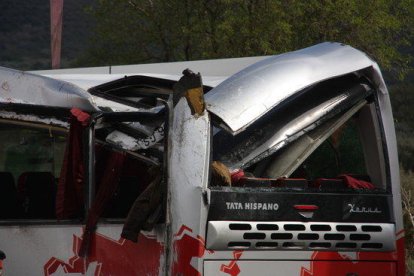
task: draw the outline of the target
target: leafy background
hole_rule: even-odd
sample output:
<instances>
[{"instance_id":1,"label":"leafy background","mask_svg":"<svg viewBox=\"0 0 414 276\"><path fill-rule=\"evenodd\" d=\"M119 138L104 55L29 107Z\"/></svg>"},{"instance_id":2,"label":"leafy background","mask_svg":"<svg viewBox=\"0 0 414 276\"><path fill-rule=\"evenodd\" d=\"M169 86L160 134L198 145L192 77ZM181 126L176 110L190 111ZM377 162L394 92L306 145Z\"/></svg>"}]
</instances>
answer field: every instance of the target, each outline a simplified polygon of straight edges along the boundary
<instances>
[{"instance_id":1,"label":"leafy background","mask_svg":"<svg viewBox=\"0 0 414 276\"><path fill-rule=\"evenodd\" d=\"M278 1L262 0L72 0L65 2L63 24L62 53L62 67L74 67L127 64L265 55L271 55L302 48L324 41L336 41L346 43L364 51L375 59L383 70L390 91L397 134L402 181L406 198L404 206L409 269L414 273L414 246L411 214L414 213L414 85L413 59L414 53L414 0L311 0L307 1L291 0ZM2 0L0 4L0 65L25 70L50 69L50 50L49 1L43 0L20 1Z\"/></svg>"}]
</instances>

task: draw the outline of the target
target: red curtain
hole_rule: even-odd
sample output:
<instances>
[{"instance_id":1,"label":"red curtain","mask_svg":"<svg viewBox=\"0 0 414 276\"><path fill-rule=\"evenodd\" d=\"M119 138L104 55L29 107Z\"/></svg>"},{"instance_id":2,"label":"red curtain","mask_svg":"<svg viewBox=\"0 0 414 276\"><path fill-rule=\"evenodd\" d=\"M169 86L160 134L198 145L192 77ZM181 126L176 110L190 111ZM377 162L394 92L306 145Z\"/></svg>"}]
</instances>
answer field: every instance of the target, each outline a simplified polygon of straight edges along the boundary
<instances>
[{"instance_id":1,"label":"red curtain","mask_svg":"<svg viewBox=\"0 0 414 276\"><path fill-rule=\"evenodd\" d=\"M67 143L62 167L57 188L56 203L56 215L58 219L67 219L81 217L83 213L84 198L85 169L83 159L84 161L83 134L89 122L90 115L78 109L72 109L71 112L69 137Z\"/></svg>"},{"instance_id":2,"label":"red curtain","mask_svg":"<svg viewBox=\"0 0 414 276\"><path fill-rule=\"evenodd\" d=\"M98 220L102 214L108 202L116 191L121 176L123 165L125 161L125 153L111 151L101 150L101 161L103 160L106 164L102 167L103 171L100 178L96 179L96 183L99 183L99 188L92 206L88 213L88 215L79 252L79 256L83 257L88 255L89 248L92 235L95 231Z\"/></svg>"}]
</instances>

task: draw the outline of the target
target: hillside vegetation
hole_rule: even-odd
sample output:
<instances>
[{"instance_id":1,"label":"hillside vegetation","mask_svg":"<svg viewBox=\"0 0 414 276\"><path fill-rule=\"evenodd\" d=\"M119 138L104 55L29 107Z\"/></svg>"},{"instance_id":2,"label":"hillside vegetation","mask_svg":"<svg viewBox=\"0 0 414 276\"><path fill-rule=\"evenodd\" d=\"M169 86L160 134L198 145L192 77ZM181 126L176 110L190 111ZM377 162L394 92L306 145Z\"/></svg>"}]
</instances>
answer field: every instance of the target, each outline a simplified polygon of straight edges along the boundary
<instances>
[{"instance_id":1,"label":"hillside vegetation","mask_svg":"<svg viewBox=\"0 0 414 276\"><path fill-rule=\"evenodd\" d=\"M50 24L49 1L41 0L20 1L6 0L0 1L0 66L15 68L23 70L50 69ZM90 15L85 14L85 7L93 2L91 0L73 0L69 1L65 1L64 10L62 48L62 67L69 67L88 46L93 20Z\"/></svg>"}]
</instances>

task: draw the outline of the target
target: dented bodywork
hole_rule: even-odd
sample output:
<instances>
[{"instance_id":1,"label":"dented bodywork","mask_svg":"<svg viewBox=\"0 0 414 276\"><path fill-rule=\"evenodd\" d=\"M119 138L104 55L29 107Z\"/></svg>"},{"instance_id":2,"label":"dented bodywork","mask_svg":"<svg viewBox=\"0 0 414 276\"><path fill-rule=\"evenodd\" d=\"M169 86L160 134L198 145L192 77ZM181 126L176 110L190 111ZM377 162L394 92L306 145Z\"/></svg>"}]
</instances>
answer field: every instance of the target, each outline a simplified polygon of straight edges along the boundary
<instances>
[{"instance_id":1,"label":"dented bodywork","mask_svg":"<svg viewBox=\"0 0 414 276\"><path fill-rule=\"evenodd\" d=\"M387 92L380 72L377 65L365 54L347 45L326 42L315 46L265 59L246 68L224 81L206 96L209 111L221 119L225 127L235 134L241 131L275 107L297 95L306 88L322 81L367 69L366 73L383 93Z\"/></svg>"},{"instance_id":2,"label":"dented bodywork","mask_svg":"<svg viewBox=\"0 0 414 276\"><path fill-rule=\"evenodd\" d=\"M68 82L64 82L30 73L4 68L0 68L1 82L1 90L0 101L3 103L30 104L34 105L64 107L69 108L76 107L88 111L97 111L96 105L92 102L90 94L77 86Z\"/></svg>"},{"instance_id":3,"label":"dented bodywork","mask_svg":"<svg viewBox=\"0 0 414 276\"><path fill-rule=\"evenodd\" d=\"M247 67L225 69L225 61L215 61L215 66L222 69L219 74L205 75L188 70L171 75L159 68L145 74L91 75L49 72L44 76L1 68L0 73L0 130L25 136L19 143L24 150L36 142L41 146L53 144L53 156L44 158L42 170L52 163L57 190L53 207L56 211L43 218L30 213L30 197L24 208L12 216L0 219L0 235L10 235L9 224L19 230L21 219L34 221L38 227L36 235L60 236L66 247L73 247L73 253L54 252L54 256L39 257L29 264L36 269L41 262L45 275L56 275L60 272L87 274L91 271L98 275L130 273L138 275L246 275L263 272L260 263L266 260L273 269L283 269L280 259L292 262L283 275L305 275L319 272L312 270L318 253L334 267L342 257L325 258L323 252L348 252L344 260L356 262L365 261L370 270L374 269L369 260L381 261L385 268L378 274L393 270L392 275L402 275L403 265L401 249L402 227L396 142L388 93L377 64L363 53L349 46L338 43L323 43L301 50L268 58L247 59ZM7 253L8 259L17 260L18 254L12 248L31 236L22 232L16 240L0 248ZM24 186L32 171L13 167L13 175ZM13 274L25 274L14 260L10 265ZM16 143L0 154L20 153ZM115 245L118 251L116 261L108 257ZM95 264L81 265L81 260L94 260ZM151 261L146 262L146 251L151 252ZM51 246L40 237L43 248ZM29 247L28 253L38 249Z\"/></svg>"}]
</instances>

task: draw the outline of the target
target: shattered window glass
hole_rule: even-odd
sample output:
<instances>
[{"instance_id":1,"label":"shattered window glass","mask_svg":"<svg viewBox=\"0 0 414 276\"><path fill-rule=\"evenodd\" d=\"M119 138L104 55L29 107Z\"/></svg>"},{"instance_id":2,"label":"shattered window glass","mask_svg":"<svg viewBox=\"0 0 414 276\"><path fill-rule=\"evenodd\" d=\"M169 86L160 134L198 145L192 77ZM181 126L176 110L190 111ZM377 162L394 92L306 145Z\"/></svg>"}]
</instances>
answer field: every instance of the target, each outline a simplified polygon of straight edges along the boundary
<instances>
[{"instance_id":1,"label":"shattered window glass","mask_svg":"<svg viewBox=\"0 0 414 276\"><path fill-rule=\"evenodd\" d=\"M144 222L149 215L161 216L162 210L158 207L162 205L164 178L164 149L166 132L165 128L166 112L162 110L157 113L148 114L144 112L137 113L135 120L124 121L121 115L120 119L104 120L102 126L97 128L95 132L96 145L95 150L95 164L96 200L105 200L105 206L101 217L108 219L124 219L128 217L141 217ZM113 191L108 198L101 196L109 186ZM148 206L147 202L156 202L155 206Z\"/></svg>"},{"instance_id":2,"label":"shattered window glass","mask_svg":"<svg viewBox=\"0 0 414 276\"><path fill-rule=\"evenodd\" d=\"M141 230L150 231L157 223L161 223L164 217L166 193L165 148L165 140L166 132L164 128L168 116L164 109L156 113L141 111L140 112L116 113L111 112L103 114L94 131L95 135L94 156L94 181L90 186L94 192L88 191L93 195L86 223L91 225L95 228L98 221L109 223L125 223L120 236L135 242Z\"/></svg>"},{"instance_id":3,"label":"shattered window glass","mask_svg":"<svg viewBox=\"0 0 414 276\"><path fill-rule=\"evenodd\" d=\"M335 189L343 191L355 189L386 190L385 164L379 130L374 98L370 86L362 80L351 77L346 77L338 80L331 80L308 89L295 98L277 107L248 127L242 132L234 136L223 130L216 131L213 140L213 160L227 166L231 174L231 186L306 189Z\"/></svg>"},{"instance_id":4,"label":"shattered window glass","mask_svg":"<svg viewBox=\"0 0 414 276\"><path fill-rule=\"evenodd\" d=\"M98 104L99 108L105 112L98 121L95 130L95 149L94 186L95 196L91 203L93 212L88 215L88 219L94 217L102 218L106 222L120 223L120 219L125 220L122 237L135 241L140 230L150 230L157 223L162 221L164 215L166 178L165 137L168 132L168 100L172 94L174 81L144 76L130 76L92 88L88 91L99 99Z\"/></svg>"}]
</instances>

